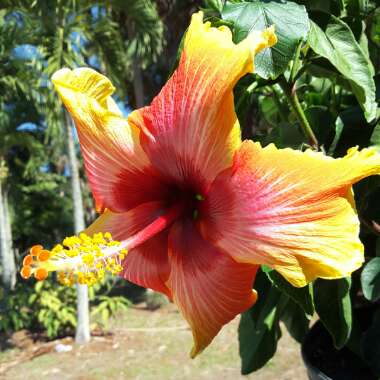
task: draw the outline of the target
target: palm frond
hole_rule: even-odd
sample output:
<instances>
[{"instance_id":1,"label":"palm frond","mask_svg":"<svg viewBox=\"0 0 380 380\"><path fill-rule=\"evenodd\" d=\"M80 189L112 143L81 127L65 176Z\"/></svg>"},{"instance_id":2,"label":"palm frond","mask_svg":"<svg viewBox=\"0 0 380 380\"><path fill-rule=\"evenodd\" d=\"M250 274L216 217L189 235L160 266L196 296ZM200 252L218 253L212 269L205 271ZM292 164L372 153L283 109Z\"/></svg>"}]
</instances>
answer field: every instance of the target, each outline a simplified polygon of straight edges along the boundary
<instances>
[{"instance_id":1,"label":"palm frond","mask_svg":"<svg viewBox=\"0 0 380 380\"><path fill-rule=\"evenodd\" d=\"M127 45L129 54L138 58L145 65L151 62L155 62L163 50L164 44L164 25L158 13L156 5L153 1L149 0L123 1L124 0L111 0L108 3L112 10L120 13L118 17L119 25L123 26L123 21L128 32L128 36Z\"/></svg>"}]
</instances>

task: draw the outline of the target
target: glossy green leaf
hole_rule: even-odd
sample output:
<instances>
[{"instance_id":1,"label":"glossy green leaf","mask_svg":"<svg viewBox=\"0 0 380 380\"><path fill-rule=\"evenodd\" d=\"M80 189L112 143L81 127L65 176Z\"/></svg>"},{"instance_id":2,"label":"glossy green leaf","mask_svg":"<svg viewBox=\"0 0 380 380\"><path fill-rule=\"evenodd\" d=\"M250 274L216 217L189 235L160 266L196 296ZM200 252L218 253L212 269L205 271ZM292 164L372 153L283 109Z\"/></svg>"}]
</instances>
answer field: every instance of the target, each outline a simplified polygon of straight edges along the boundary
<instances>
[{"instance_id":1,"label":"glossy green leaf","mask_svg":"<svg viewBox=\"0 0 380 380\"><path fill-rule=\"evenodd\" d=\"M257 303L249 310L244 313L242 313L238 331L239 337L239 351L242 363L241 374L248 374L259 369L267 363L273 356L276 351L278 341L281 335L281 331L279 325L279 319L283 309L287 301L287 297L281 294L271 283L263 272L259 271L256 278L255 287L259 294L266 295L263 297L259 297Z\"/></svg>"},{"instance_id":2,"label":"glossy green leaf","mask_svg":"<svg viewBox=\"0 0 380 380\"><path fill-rule=\"evenodd\" d=\"M222 17L223 19L234 23L234 37L237 42L243 40L252 30L262 30L274 24L278 40L277 44L271 48L265 49L255 57L255 70L257 74L264 78L275 78L284 72L289 63L293 58L297 47L300 41L306 38L309 28L309 19L305 7L289 1L281 0L256 0L249 2L243 2L237 3L227 2L222 11Z\"/></svg>"},{"instance_id":3,"label":"glossy green leaf","mask_svg":"<svg viewBox=\"0 0 380 380\"><path fill-rule=\"evenodd\" d=\"M314 312L314 305L313 300L312 289L309 285L301 288L297 288L293 286L280 275L280 274L273 270L266 272L268 277L275 286L277 288L283 293L285 294L301 307L310 319Z\"/></svg>"},{"instance_id":4,"label":"glossy green leaf","mask_svg":"<svg viewBox=\"0 0 380 380\"><path fill-rule=\"evenodd\" d=\"M369 45L368 38L366 32L366 25L364 21L361 22L362 29L358 42L368 61L370 65L371 72L374 74L375 73L375 69L371 60L369 49Z\"/></svg>"},{"instance_id":5,"label":"glossy green leaf","mask_svg":"<svg viewBox=\"0 0 380 380\"><path fill-rule=\"evenodd\" d=\"M377 106L375 98L375 84L373 78L372 66L366 55L356 40L350 28L346 23L331 15L329 21L324 30L315 23L311 21L311 25L308 42L313 50L318 54L328 59L342 75L346 77L350 82L352 90L355 95L365 114L367 121L372 121L376 116L376 112Z\"/></svg>"},{"instance_id":6,"label":"glossy green leaf","mask_svg":"<svg viewBox=\"0 0 380 380\"><path fill-rule=\"evenodd\" d=\"M318 279L314 284L314 300L316 311L325 327L329 332L333 339L335 347L339 349L343 347L349 338L350 336L352 325L352 312L350 294L351 280L349 277L337 280L326 280Z\"/></svg>"},{"instance_id":7,"label":"glossy green leaf","mask_svg":"<svg viewBox=\"0 0 380 380\"><path fill-rule=\"evenodd\" d=\"M376 257L369 261L365 266L361 274L361 281L363 293L366 298L372 302L377 301L380 297L380 257Z\"/></svg>"}]
</instances>

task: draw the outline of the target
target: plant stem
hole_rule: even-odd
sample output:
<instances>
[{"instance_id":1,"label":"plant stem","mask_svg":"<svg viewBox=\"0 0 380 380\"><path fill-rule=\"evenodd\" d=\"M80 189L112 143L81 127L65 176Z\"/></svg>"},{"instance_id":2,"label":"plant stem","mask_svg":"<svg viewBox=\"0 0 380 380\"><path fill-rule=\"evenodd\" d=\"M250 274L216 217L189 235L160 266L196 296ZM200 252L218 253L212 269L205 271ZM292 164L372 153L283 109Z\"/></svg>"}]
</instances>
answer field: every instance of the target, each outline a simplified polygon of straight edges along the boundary
<instances>
[{"instance_id":1,"label":"plant stem","mask_svg":"<svg viewBox=\"0 0 380 380\"><path fill-rule=\"evenodd\" d=\"M299 101L295 88L295 84L289 84L286 80L282 75L281 81L280 79L279 84L284 92L292 109L296 116L306 137L308 138L309 143L314 149L318 150L319 144L317 139L308 121Z\"/></svg>"}]
</instances>

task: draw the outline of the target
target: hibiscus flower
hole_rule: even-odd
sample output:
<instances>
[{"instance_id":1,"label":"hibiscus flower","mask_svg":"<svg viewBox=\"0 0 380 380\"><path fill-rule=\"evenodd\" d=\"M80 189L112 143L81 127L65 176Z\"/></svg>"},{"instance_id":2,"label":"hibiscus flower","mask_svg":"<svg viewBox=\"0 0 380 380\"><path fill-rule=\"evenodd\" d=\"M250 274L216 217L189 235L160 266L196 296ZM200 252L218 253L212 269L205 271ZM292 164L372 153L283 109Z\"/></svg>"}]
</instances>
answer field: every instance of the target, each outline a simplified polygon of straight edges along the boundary
<instances>
[{"instance_id":1,"label":"hibiscus flower","mask_svg":"<svg viewBox=\"0 0 380 380\"><path fill-rule=\"evenodd\" d=\"M352 184L380 171L380 157L371 149L351 149L345 157L336 159L311 151L302 152L289 149L277 149L273 144L265 147L251 141L241 141L239 125L234 108L233 88L241 77L254 71L254 54L276 42L273 27L261 32L253 31L239 44L233 43L230 30L224 26L217 28L203 22L203 14L194 14L184 42L184 47L178 67L161 91L149 106L133 111L127 119L123 117L111 97L114 88L106 77L88 68L63 69L54 74L53 82L63 102L75 121L88 178L100 217L81 236L67 238L50 251L35 245L24 261L22 275L26 278L32 275L41 280L51 271L58 271L60 280L69 284L75 282L91 284L101 278L107 270L137 284L165 294L176 304L191 327L194 339L193 357L207 346L225 324L254 304L258 295L252 288L258 266L264 264L278 271L294 286L300 287L317 278L334 279L348 276L363 263L363 247L358 237L359 225L352 195Z\"/></svg>"}]
</instances>

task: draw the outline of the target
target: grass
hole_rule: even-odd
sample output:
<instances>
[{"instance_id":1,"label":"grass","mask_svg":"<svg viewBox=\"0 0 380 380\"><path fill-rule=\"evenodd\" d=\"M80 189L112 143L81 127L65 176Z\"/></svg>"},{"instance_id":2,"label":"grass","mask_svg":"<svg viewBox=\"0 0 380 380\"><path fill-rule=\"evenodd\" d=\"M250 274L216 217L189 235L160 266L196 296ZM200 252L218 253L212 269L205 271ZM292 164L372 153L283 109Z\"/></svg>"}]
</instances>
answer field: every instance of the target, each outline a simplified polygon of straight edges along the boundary
<instances>
[{"instance_id":1,"label":"grass","mask_svg":"<svg viewBox=\"0 0 380 380\"><path fill-rule=\"evenodd\" d=\"M153 312L140 309L130 309L111 321L108 327L113 334L109 336L95 337L88 346L74 346L72 351L65 353L52 352L20 363L7 370L3 378L7 380L40 380L47 379L98 380L102 379L165 380L214 380L238 380L242 379L265 380L307 380L306 374L300 358L299 347L285 332L275 358L262 370L247 377L241 376L236 331L238 323L238 318L224 328L207 350L194 360L188 358L192 343L191 333L173 305L169 305ZM21 352L13 350L0 352L0 365L14 360Z\"/></svg>"}]
</instances>

